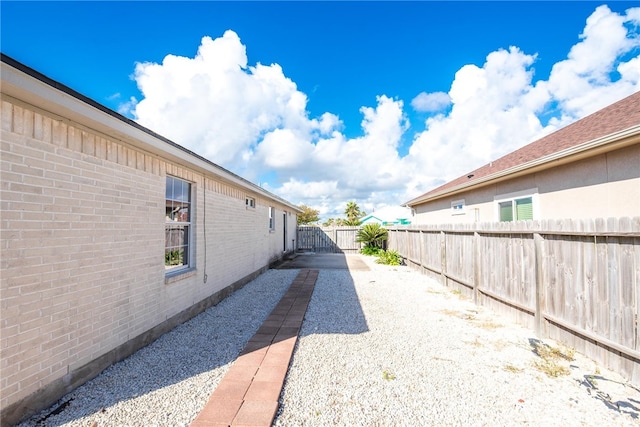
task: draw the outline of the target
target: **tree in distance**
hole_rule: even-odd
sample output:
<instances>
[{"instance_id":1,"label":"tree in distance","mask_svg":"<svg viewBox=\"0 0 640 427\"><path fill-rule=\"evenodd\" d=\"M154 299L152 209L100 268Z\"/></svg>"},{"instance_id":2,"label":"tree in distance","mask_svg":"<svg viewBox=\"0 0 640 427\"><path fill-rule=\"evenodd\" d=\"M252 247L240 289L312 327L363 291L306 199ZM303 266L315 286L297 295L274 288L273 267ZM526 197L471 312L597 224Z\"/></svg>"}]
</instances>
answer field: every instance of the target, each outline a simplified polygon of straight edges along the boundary
<instances>
[{"instance_id":1,"label":"tree in distance","mask_svg":"<svg viewBox=\"0 0 640 427\"><path fill-rule=\"evenodd\" d=\"M297 219L297 225L305 225L314 224L318 222L320 218L319 217L319 210L314 209L303 204L298 206L303 212L298 214Z\"/></svg>"},{"instance_id":2,"label":"tree in distance","mask_svg":"<svg viewBox=\"0 0 640 427\"><path fill-rule=\"evenodd\" d=\"M365 213L361 211L358 205L353 200L347 203L345 210L345 214L347 218L342 225L346 225L355 226L360 225L360 219L365 216Z\"/></svg>"}]
</instances>

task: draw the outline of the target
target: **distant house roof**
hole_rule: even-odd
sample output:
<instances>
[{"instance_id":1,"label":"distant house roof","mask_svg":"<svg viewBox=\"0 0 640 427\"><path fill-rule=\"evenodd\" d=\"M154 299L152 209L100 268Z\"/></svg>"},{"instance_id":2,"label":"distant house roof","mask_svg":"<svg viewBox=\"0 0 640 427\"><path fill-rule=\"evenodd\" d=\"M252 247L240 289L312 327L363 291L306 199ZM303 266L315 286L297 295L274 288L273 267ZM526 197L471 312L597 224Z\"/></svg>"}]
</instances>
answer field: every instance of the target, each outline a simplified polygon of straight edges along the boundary
<instances>
[{"instance_id":1,"label":"distant house roof","mask_svg":"<svg viewBox=\"0 0 640 427\"><path fill-rule=\"evenodd\" d=\"M391 224L396 223L408 223L411 217L411 210L408 208L400 206L388 206L377 210L361 219L361 224L364 224L372 222L377 222L382 224L387 223Z\"/></svg>"},{"instance_id":2,"label":"distant house roof","mask_svg":"<svg viewBox=\"0 0 640 427\"><path fill-rule=\"evenodd\" d=\"M608 145L610 148L606 152L619 147L610 144L623 139L630 143L640 142L640 98L639 91L621 100L565 127L464 175L407 202L405 206L414 206L427 201L468 190L472 187L484 185L502 178L517 176L519 174L530 173L537 168L556 166L562 164L561 160L590 150L595 154L594 149ZM639 137L629 142L628 137Z\"/></svg>"},{"instance_id":3,"label":"distant house roof","mask_svg":"<svg viewBox=\"0 0 640 427\"><path fill-rule=\"evenodd\" d=\"M361 219L359 223L364 224L372 222L383 223L384 221L380 218L376 217L375 215L369 214Z\"/></svg>"}]
</instances>

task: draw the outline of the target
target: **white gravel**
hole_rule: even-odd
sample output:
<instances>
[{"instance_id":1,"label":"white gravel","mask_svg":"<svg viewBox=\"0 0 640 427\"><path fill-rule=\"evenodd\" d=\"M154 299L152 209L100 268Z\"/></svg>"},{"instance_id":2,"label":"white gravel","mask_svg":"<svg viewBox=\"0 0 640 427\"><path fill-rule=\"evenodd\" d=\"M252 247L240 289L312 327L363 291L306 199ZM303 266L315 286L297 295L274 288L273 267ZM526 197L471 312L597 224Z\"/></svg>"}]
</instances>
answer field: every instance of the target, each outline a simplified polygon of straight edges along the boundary
<instances>
[{"instance_id":1,"label":"white gravel","mask_svg":"<svg viewBox=\"0 0 640 427\"><path fill-rule=\"evenodd\" d=\"M321 270L283 390L275 426L406 426L479 425L502 426L524 425L545 426L640 426L640 392L615 374L576 353L576 361L559 362L570 368L570 375L550 378L534 366L541 359L531 350L535 335L476 305L407 267L391 267L374 264L372 258L364 257L372 271ZM253 335L295 277L299 270L270 270L216 306L179 327L60 400L69 404L57 414L46 417L54 407L32 418L20 426L187 426L196 416L248 339ZM595 375L594 383L589 382L589 375Z\"/></svg>"},{"instance_id":2,"label":"white gravel","mask_svg":"<svg viewBox=\"0 0 640 427\"><path fill-rule=\"evenodd\" d=\"M535 362L542 360L531 350L536 339L532 331L517 326L489 311L477 306L408 267L391 267L374 264L371 258L366 258L372 272L354 271L322 270L302 327L301 334L281 397L276 426L503 426L525 425L546 426L639 426L640 392L623 381L619 376L595 365L591 360L576 354L574 361L558 362L570 368L570 375L551 378L535 367ZM589 385L587 377L596 373L596 386ZM544 341L556 348L563 348L550 341Z\"/></svg>"}]
</instances>

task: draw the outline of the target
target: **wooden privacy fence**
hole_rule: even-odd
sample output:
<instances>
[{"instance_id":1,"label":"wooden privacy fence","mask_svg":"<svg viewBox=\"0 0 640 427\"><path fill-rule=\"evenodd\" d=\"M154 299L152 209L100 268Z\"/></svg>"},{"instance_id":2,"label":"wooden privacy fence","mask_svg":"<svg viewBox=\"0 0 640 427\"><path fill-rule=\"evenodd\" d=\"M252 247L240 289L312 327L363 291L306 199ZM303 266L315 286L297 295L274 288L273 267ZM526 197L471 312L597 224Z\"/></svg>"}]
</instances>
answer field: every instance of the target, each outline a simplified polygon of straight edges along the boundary
<instances>
[{"instance_id":1,"label":"wooden privacy fence","mask_svg":"<svg viewBox=\"0 0 640 427\"><path fill-rule=\"evenodd\" d=\"M298 226L297 231L297 250L302 251L340 253L358 253L361 248L361 244L356 242L356 234L360 227L356 226L327 227L309 226Z\"/></svg>"},{"instance_id":2,"label":"wooden privacy fence","mask_svg":"<svg viewBox=\"0 0 640 427\"><path fill-rule=\"evenodd\" d=\"M640 217L588 220L536 221L438 226L413 226L389 229L389 248L397 250L409 265L419 268L445 285L455 287L479 304L506 315L520 324L534 329L539 337L547 337L560 341L625 376L640 385L640 331L638 327L638 316L640 309Z\"/></svg>"}]
</instances>

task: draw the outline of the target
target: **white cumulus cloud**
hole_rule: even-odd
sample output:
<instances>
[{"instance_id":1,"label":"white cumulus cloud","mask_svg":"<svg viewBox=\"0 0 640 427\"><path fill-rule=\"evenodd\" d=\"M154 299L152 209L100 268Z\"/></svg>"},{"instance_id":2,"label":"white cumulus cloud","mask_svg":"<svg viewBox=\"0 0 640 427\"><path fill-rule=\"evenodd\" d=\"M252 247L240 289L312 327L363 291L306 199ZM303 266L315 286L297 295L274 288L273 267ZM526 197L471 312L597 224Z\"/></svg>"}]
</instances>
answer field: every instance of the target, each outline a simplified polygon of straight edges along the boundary
<instances>
[{"instance_id":1,"label":"white cumulus cloud","mask_svg":"<svg viewBox=\"0 0 640 427\"><path fill-rule=\"evenodd\" d=\"M290 129L275 129L264 136L256 151L256 159L266 167L274 169L280 169L293 168L304 163L306 158L312 153L314 146L306 138L297 136L294 130Z\"/></svg>"},{"instance_id":2,"label":"white cumulus cloud","mask_svg":"<svg viewBox=\"0 0 640 427\"><path fill-rule=\"evenodd\" d=\"M423 112L437 112L444 109L450 105L451 99L447 93L443 92L437 92L431 93L421 92L411 101L411 105L416 111Z\"/></svg>"},{"instance_id":3,"label":"white cumulus cloud","mask_svg":"<svg viewBox=\"0 0 640 427\"><path fill-rule=\"evenodd\" d=\"M567 57L554 65L548 76L533 75L537 52L524 52L515 45L487 53L484 64L468 64L458 70L448 92L420 93L409 102L414 111L429 113L423 131L413 133L404 110L405 101L379 94L375 105L362 106L361 136L347 138L337 112L326 112L318 117L309 117L307 98L279 65L249 64L245 47L236 33L230 30L217 38L203 37L195 58L167 55L161 63L138 63L134 76L142 95L141 100L130 99L124 107L130 108L139 123L255 182L266 176L265 188L296 204L305 204L320 210L323 217L342 216L346 202L353 200L369 212L386 205L396 205L476 168L552 131L640 89L640 37L637 32L640 25L640 8L629 9L623 14L614 13L607 6L600 6L587 18L582 33L576 35L576 45L567 47ZM406 155L399 155L400 142L408 136L412 143Z\"/></svg>"},{"instance_id":4,"label":"white cumulus cloud","mask_svg":"<svg viewBox=\"0 0 640 427\"><path fill-rule=\"evenodd\" d=\"M473 64L465 65L456 74L449 93L452 105L449 114L428 118L425 130L416 136L407 161L421 166L425 172L412 176L406 189L415 196L445 182L483 165L626 96L640 90L640 57L638 51L640 40L637 30L640 23L640 8L629 9L625 15L615 13L605 6L600 6L587 18L585 27L576 44L568 49L567 59L555 64L547 80L541 77L534 83L532 66L536 60L536 54L526 54L516 47L490 52L481 67ZM546 113L553 117L544 125L540 118ZM631 53L631 59L622 60Z\"/></svg>"},{"instance_id":5,"label":"white cumulus cloud","mask_svg":"<svg viewBox=\"0 0 640 427\"><path fill-rule=\"evenodd\" d=\"M640 8L629 9L625 16L614 13L606 6L599 6L588 18L583 32L580 36L581 40L570 49L567 59L554 64L548 83L548 88L553 98L558 101L564 113L572 119L590 114L598 109L640 89L640 81L638 77L640 66L637 56L626 61L622 60L625 54L635 51L640 47L640 35L637 30L640 25ZM618 79L611 78L614 71L620 74Z\"/></svg>"},{"instance_id":6,"label":"white cumulus cloud","mask_svg":"<svg viewBox=\"0 0 640 427\"><path fill-rule=\"evenodd\" d=\"M532 83L533 73L530 68L536 56L525 54L514 46L508 50L501 50L490 53L482 67L467 64L457 72L449 93L452 101L451 112L447 115L441 115L427 119L425 131L417 135L410 149L410 162L422 166L423 174L411 178L420 182L448 180L517 148L544 130L536 115L549 99L543 85Z\"/></svg>"},{"instance_id":7,"label":"white cumulus cloud","mask_svg":"<svg viewBox=\"0 0 640 427\"><path fill-rule=\"evenodd\" d=\"M139 123L233 170L242 171L264 134L280 127L309 132L314 124L307 119L306 105L307 101L306 95L297 90L295 83L285 76L278 64L248 66L245 46L241 44L239 37L232 31L226 31L223 36L214 40L204 36L195 58L189 58L167 55L161 64L141 63L136 65L135 78L144 98L135 107L134 114Z\"/></svg>"}]
</instances>

